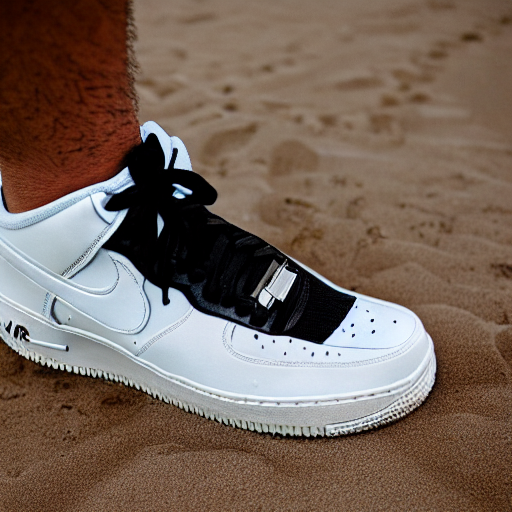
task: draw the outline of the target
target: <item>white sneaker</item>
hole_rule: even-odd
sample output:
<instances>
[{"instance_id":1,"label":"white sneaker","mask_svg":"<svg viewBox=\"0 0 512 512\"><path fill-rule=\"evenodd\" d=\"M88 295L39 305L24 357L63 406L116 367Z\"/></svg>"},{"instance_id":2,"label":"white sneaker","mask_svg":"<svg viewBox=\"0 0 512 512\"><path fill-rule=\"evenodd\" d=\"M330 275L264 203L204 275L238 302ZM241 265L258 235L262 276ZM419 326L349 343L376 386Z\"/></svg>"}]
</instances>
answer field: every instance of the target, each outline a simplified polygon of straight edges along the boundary
<instances>
[{"instance_id":1,"label":"white sneaker","mask_svg":"<svg viewBox=\"0 0 512 512\"><path fill-rule=\"evenodd\" d=\"M124 382L184 409L227 424L258 431L295 435L341 435L380 426L404 416L422 403L435 383L435 359L432 341L417 316L406 308L341 289L261 240L215 216L203 206L214 203L217 193L203 178L192 172L189 157L181 140L167 135L156 123L148 122L141 129L143 142L128 158L128 167L111 180L77 191L48 205L26 213L10 214L0 204L0 333L8 345L25 357L57 369Z\"/></svg>"}]
</instances>

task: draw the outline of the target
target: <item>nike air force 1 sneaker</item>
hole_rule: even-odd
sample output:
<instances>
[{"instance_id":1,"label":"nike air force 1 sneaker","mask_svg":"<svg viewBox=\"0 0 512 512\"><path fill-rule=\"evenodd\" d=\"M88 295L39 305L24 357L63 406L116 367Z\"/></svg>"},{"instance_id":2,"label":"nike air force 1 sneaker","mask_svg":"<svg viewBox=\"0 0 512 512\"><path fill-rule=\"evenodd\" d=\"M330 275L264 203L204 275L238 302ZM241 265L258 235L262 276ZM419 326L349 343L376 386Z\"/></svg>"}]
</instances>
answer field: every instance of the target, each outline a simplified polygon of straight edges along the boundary
<instances>
[{"instance_id":1,"label":"nike air force 1 sneaker","mask_svg":"<svg viewBox=\"0 0 512 512\"><path fill-rule=\"evenodd\" d=\"M436 366L432 341L417 316L406 308L342 289L260 239L214 215L205 207L214 203L217 191L193 170L185 147L180 139L168 136L156 123L148 122L141 128L142 142L127 158L127 167L111 180L82 189L45 206L25 213L11 214L0 204L0 335L9 346L28 359L53 368L125 383L185 410L231 425L256 431L305 436L330 436L351 433L383 425L402 417L421 404L433 386Z\"/></svg>"}]
</instances>

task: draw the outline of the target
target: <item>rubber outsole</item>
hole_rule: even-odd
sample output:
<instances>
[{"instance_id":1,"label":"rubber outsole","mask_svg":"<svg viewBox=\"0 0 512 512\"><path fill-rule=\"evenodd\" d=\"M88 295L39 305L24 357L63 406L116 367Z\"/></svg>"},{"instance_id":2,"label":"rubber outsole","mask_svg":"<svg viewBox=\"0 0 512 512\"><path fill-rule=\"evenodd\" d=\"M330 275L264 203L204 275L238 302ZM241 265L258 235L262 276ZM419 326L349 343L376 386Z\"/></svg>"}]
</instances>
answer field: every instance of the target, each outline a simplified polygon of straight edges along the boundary
<instances>
[{"instance_id":1,"label":"rubber outsole","mask_svg":"<svg viewBox=\"0 0 512 512\"><path fill-rule=\"evenodd\" d=\"M337 423L305 426L238 419L231 411L226 415L227 408L222 412L211 407L202 407L177 398L163 391L157 387L144 384L121 374L91 367L71 365L53 358L42 355L28 349L8 331L2 329L5 343L20 355L41 365L86 376L114 381L133 387L167 403L172 404L188 412L238 428L265 433L295 436L315 437L320 436L340 436L377 428L393 422L407 415L422 404L431 390L435 381L436 361L431 340L431 349L425 367L396 400L377 412L353 420ZM238 404L234 402L235 406L242 409L245 404ZM214 397L218 402L222 404L222 397ZM214 399L209 401L215 403Z\"/></svg>"}]
</instances>

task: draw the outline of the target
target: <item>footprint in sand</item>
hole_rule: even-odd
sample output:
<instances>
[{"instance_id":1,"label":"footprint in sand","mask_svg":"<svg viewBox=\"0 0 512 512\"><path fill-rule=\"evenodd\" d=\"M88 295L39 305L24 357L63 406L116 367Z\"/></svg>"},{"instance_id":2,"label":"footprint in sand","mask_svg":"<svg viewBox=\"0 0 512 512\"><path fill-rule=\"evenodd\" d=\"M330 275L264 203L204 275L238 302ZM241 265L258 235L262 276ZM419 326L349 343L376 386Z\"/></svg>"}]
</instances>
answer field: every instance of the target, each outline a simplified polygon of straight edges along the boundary
<instances>
[{"instance_id":1,"label":"footprint in sand","mask_svg":"<svg viewBox=\"0 0 512 512\"><path fill-rule=\"evenodd\" d=\"M346 72L339 76L335 83L335 88L341 91L349 91L372 88L379 87L383 84L382 80L370 70L352 70Z\"/></svg>"},{"instance_id":2,"label":"footprint in sand","mask_svg":"<svg viewBox=\"0 0 512 512\"><path fill-rule=\"evenodd\" d=\"M4 400L6 401L24 397L26 393L23 389L17 386L14 385L10 386L5 386L0 388L0 401Z\"/></svg>"},{"instance_id":3,"label":"footprint in sand","mask_svg":"<svg viewBox=\"0 0 512 512\"><path fill-rule=\"evenodd\" d=\"M380 103L381 107L394 107L400 105L400 100L396 95L388 93L386 93L381 96Z\"/></svg>"},{"instance_id":4,"label":"footprint in sand","mask_svg":"<svg viewBox=\"0 0 512 512\"><path fill-rule=\"evenodd\" d=\"M287 196L280 193L275 193L266 196L260 201L259 210L261 220L267 224L283 228L283 226L298 226L309 225L312 221L312 217L317 210L314 205L306 200L300 198Z\"/></svg>"},{"instance_id":5,"label":"footprint in sand","mask_svg":"<svg viewBox=\"0 0 512 512\"><path fill-rule=\"evenodd\" d=\"M246 126L226 130L215 133L207 140L202 149L200 158L203 163L210 165L217 163L221 157L227 153L235 151L247 145L250 141L257 130L257 126L254 122Z\"/></svg>"},{"instance_id":6,"label":"footprint in sand","mask_svg":"<svg viewBox=\"0 0 512 512\"><path fill-rule=\"evenodd\" d=\"M477 32L464 32L460 37L461 41L466 42L481 42L483 39L482 35Z\"/></svg>"},{"instance_id":7,"label":"footprint in sand","mask_svg":"<svg viewBox=\"0 0 512 512\"><path fill-rule=\"evenodd\" d=\"M456 5L454 1L452 0L429 0L427 3L428 7L433 10L446 10L455 9Z\"/></svg>"},{"instance_id":8,"label":"footprint in sand","mask_svg":"<svg viewBox=\"0 0 512 512\"><path fill-rule=\"evenodd\" d=\"M433 81L434 77L432 73L420 68L410 66L412 67L403 67L392 70L391 75L392 73L393 78L398 82L399 90L408 90L414 85L420 83L428 83Z\"/></svg>"},{"instance_id":9,"label":"footprint in sand","mask_svg":"<svg viewBox=\"0 0 512 512\"><path fill-rule=\"evenodd\" d=\"M413 92L407 99L410 103L421 104L428 103L431 99L431 98L427 93L421 92Z\"/></svg>"},{"instance_id":10,"label":"footprint in sand","mask_svg":"<svg viewBox=\"0 0 512 512\"><path fill-rule=\"evenodd\" d=\"M271 176L283 176L292 173L298 173L306 171L314 171L318 168L319 159L317 153L310 148L305 144L296 140L290 140L282 142L273 149L269 168Z\"/></svg>"},{"instance_id":11,"label":"footprint in sand","mask_svg":"<svg viewBox=\"0 0 512 512\"><path fill-rule=\"evenodd\" d=\"M211 12L197 12L199 13L192 14L178 19L178 23L186 24L187 25L191 25L208 22L215 21L218 17L215 13Z\"/></svg>"},{"instance_id":12,"label":"footprint in sand","mask_svg":"<svg viewBox=\"0 0 512 512\"><path fill-rule=\"evenodd\" d=\"M512 327L510 327L505 330L500 332L496 337L495 341L496 347L505 361L512 367Z\"/></svg>"},{"instance_id":13,"label":"footprint in sand","mask_svg":"<svg viewBox=\"0 0 512 512\"><path fill-rule=\"evenodd\" d=\"M370 144L376 147L391 147L403 144L404 140L404 131L398 118L387 113L378 113L359 112L357 113L342 116L340 120L340 135L348 141L367 145Z\"/></svg>"}]
</instances>

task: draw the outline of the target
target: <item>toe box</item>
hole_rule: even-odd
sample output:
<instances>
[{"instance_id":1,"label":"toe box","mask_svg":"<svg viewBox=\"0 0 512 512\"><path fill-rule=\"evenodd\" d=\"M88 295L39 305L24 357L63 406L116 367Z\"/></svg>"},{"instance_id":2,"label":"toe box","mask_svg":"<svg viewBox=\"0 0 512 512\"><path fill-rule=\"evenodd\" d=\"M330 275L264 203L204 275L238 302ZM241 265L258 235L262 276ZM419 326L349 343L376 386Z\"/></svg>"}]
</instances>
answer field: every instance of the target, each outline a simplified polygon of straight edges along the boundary
<instances>
[{"instance_id":1,"label":"toe box","mask_svg":"<svg viewBox=\"0 0 512 512\"><path fill-rule=\"evenodd\" d=\"M421 323L415 314L409 310L400 306L375 299L359 296L347 315L339 326L323 345L342 348L367 349L390 349L403 344L410 338Z\"/></svg>"}]
</instances>

